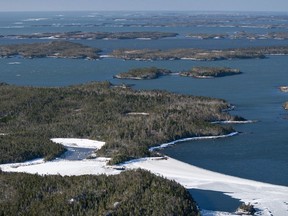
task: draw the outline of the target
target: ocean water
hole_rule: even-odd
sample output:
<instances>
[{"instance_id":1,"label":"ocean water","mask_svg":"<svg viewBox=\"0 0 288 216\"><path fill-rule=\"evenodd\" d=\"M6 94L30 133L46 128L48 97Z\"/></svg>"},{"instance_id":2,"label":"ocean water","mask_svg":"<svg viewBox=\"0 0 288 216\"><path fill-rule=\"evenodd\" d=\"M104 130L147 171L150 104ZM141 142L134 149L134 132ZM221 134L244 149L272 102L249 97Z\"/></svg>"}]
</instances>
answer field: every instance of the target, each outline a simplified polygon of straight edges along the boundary
<instances>
[{"instance_id":1,"label":"ocean water","mask_svg":"<svg viewBox=\"0 0 288 216\"><path fill-rule=\"evenodd\" d=\"M249 124L233 125L240 134L229 138L213 140L203 140L180 143L174 146L163 150L163 153L180 160L209 170L259 181L288 186L288 112L282 108L282 104L288 100L288 94L280 92L278 87L282 85L288 85L288 56L269 56L264 59L231 60L208 62L202 62L185 60L171 61L126 61L110 58L95 61L68 59L23 59L19 57L0 59L0 82L6 82L11 84L35 86L65 86L92 81L102 81L107 80L113 83L122 83L135 84L134 89L162 89L174 92L186 94L221 98L236 106L231 113L257 122ZM122 13L108 12L83 12L71 13L48 12L44 13L0 13L0 35L30 34L41 32L92 31L158 31L179 33L178 37L155 40L104 40L74 41L102 49L105 55L114 49L123 48L141 49L146 48L164 49L193 47L197 48L214 49L256 46L287 45L287 40L231 40L227 39L213 40L197 40L185 37L189 33L231 33L239 31L244 31L256 33L266 33L275 31L288 32L288 14L239 14L179 13L160 13L128 12ZM189 69L197 65L210 66L222 66L238 68L244 73L238 75L213 79L197 79L175 76L167 76L154 80L131 81L113 79L113 75L132 68L154 66L166 68L176 72ZM0 44L7 44L41 42L48 40L24 40L2 37Z\"/></svg>"}]
</instances>

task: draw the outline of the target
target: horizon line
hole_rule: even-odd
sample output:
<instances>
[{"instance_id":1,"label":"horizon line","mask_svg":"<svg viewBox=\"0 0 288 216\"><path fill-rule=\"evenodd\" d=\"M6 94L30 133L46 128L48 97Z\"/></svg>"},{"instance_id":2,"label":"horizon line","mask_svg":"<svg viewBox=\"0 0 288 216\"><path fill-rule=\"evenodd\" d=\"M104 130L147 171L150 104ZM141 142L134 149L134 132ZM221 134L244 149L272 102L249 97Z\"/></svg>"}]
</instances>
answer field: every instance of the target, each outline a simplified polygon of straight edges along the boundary
<instances>
[{"instance_id":1,"label":"horizon line","mask_svg":"<svg viewBox=\"0 0 288 216\"><path fill-rule=\"evenodd\" d=\"M223 12L227 13L288 13L288 11L276 10L230 10L166 10L160 9L158 10L0 10L0 14L2 12L8 12L6 13L13 12L194 12L213 13L219 13Z\"/></svg>"}]
</instances>

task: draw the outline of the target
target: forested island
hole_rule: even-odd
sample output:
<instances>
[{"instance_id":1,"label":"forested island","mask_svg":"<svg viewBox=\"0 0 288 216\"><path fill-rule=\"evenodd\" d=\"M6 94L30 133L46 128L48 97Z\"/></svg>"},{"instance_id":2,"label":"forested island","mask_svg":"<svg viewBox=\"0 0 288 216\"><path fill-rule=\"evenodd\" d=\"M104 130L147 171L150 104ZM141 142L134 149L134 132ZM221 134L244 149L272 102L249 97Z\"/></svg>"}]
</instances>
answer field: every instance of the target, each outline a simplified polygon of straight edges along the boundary
<instances>
[{"instance_id":1,"label":"forested island","mask_svg":"<svg viewBox=\"0 0 288 216\"><path fill-rule=\"evenodd\" d=\"M37 43L25 44L3 45L0 46L0 58L7 58L11 57L20 56L24 58L42 58L46 57L59 58L65 58L88 59L98 59L99 57L98 53L102 50L90 47L80 44L67 41L53 41L51 42Z\"/></svg>"},{"instance_id":2,"label":"forested island","mask_svg":"<svg viewBox=\"0 0 288 216\"><path fill-rule=\"evenodd\" d=\"M236 59L259 58L264 58L268 55L288 55L288 46L272 46L270 47L261 47L243 48L233 49L211 50L197 49L193 48L179 49L164 50L156 49L143 49L139 50L123 49L114 50L111 54L112 57L128 60L177 60L181 59L196 60L204 60L209 61L231 59Z\"/></svg>"},{"instance_id":3,"label":"forested island","mask_svg":"<svg viewBox=\"0 0 288 216\"><path fill-rule=\"evenodd\" d=\"M186 36L195 39L201 39L205 40L210 39L240 39L257 40L262 39L260 40L266 39L283 40L287 40L288 38L288 33L286 32L271 32L263 34L258 33L254 33L243 31L239 31L241 32L237 32L230 34L219 34L199 33L191 33Z\"/></svg>"},{"instance_id":4,"label":"forested island","mask_svg":"<svg viewBox=\"0 0 288 216\"><path fill-rule=\"evenodd\" d=\"M192 48L182 49L163 50L155 49L145 49L139 50L121 49L115 50L108 56L128 60L176 60L180 59L197 60L204 60L209 61L240 58L238 59L255 58L264 58L268 55L288 55L288 46L272 46L270 47L262 47L242 48L234 49L212 50L208 50ZM0 47L0 58L6 58L18 56L25 58L41 58L45 57L62 58L96 59L99 59L101 50L99 49L63 40L57 41L26 44L2 45Z\"/></svg>"},{"instance_id":5,"label":"forested island","mask_svg":"<svg viewBox=\"0 0 288 216\"><path fill-rule=\"evenodd\" d=\"M148 68L139 68L131 69L127 72L123 72L118 74L114 76L114 78L123 79L132 79L136 80L151 79L155 79L161 76L170 74L172 73L170 70L158 68L156 67L150 67Z\"/></svg>"},{"instance_id":6,"label":"forested island","mask_svg":"<svg viewBox=\"0 0 288 216\"><path fill-rule=\"evenodd\" d=\"M74 31L72 32L52 32L42 33L15 35L2 35L2 37L6 38L27 39L59 39L72 40L70 39L77 40L85 40L106 39L155 39L153 40L170 37L175 37L179 34L175 33L165 32L152 32L148 31L134 32L90 32Z\"/></svg>"},{"instance_id":7,"label":"forested island","mask_svg":"<svg viewBox=\"0 0 288 216\"><path fill-rule=\"evenodd\" d=\"M191 70L187 71L183 71L174 73L171 71L166 69L154 67L144 68L138 68L130 69L129 71L120 73L114 76L114 78L121 79L145 80L158 78L161 76L175 74L182 76L198 78L208 78L221 77L239 74L241 73L239 69L230 68L226 67L211 67L199 66L197 67L193 67Z\"/></svg>"},{"instance_id":8,"label":"forested island","mask_svg":"<svg viewBox=\"0 0 288 216\"><path fill-rule=\"evenodd\" d=\"M104 175L96 176L91 175L64 177L58 175L54 176L43 176L20 173L5 173L0 171L0 215L85 215L104 215L108 216L119 215L148 215L176 215L199 216L199 211L194 201L188 191L176 182L170 181L142 170L127 171L115 176L108 176Z\"/></svg>"},{"instance_id":9,"label":"forested island","mask_svg":"<svg viewBox=\"0 0 288 216\"><path fill-rule=\"evenodd\" d=\"M226 76L239 74L241 73L239 69L230 68L226 67L211 67L197 66L199 67L194 67L189 71L180 72L180 76L187 76L197 78L206 78L221 77Z\"/></svg>"},{"instance_id":10,"label":"forested island","mask_svg":"<svg viewBox=\"0 0 288 216\"><path fill-rule=\"evenodd\" d=\"M0 134L4 134L0 139L0 163L19 162L41 157L48 159L55 158L65 150L62 146L51 142L50 139L56 137L68 137L89 138L107 142L97 153L98 156L112 157L110 164L115 164L132 159L154 155L148 149L153 146L182 138L212 135L221 135L230 133L234 131L230 126L220 125L210 123L217 121L240 119L238 117L234 117L223 111L231 106L224 100L175 94L164 91L135 91L131 89L115 86L108 82L96 83L92 82L87 84L57 88L22 87L4 84L0 85Z\"/></svg>"}]
</instances>

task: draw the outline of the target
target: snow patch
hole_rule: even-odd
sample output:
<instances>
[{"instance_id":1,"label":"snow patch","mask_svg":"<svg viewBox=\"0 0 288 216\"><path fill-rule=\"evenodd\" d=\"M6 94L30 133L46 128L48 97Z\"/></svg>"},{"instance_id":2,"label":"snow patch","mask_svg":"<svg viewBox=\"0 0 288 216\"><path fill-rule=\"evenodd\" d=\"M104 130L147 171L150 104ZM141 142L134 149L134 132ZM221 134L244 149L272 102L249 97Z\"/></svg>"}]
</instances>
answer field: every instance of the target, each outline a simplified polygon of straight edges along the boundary
<instances>
[{"instance_id":1,"label":"snow patch","mask_svg":"<svg viewBox=\"0 0 288 216\"><path fill-rule=\"evenodd\" d=\"M100 149L105 143L106 142L92 140L88 139L84 139L70 138L54 138L50 140L56 143L64 145L65 147L82 148L87 148Z\"/></svg>"}]
</instances>

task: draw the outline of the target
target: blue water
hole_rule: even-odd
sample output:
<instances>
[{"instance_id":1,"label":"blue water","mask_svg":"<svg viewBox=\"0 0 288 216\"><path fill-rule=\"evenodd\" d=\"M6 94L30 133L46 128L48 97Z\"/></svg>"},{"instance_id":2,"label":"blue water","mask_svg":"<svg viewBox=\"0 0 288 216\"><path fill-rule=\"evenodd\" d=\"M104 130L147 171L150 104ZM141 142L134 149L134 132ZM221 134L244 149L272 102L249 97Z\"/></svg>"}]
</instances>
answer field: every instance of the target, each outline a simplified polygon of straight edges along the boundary
<instances>
[{"instance_id":1,"label":"blue water","mask_svg":"<svg viewBox=\"0 0 288 216\"><path fill-rule=\"evenodd\" d=\"M231 197L220 192L211 191L207 190L194 189L190 189L189 192L193 195L193 199L196 200L198 207L199 207L201 211L202 209L215 211L230 212L235 212L237 209L241 204L240 200L231 198Z\"/></svg>"},{"instance_id":2,"label":"blue water","mask_svg":"<svg viewBox=\"0 0 288 216\"><path fill-rule=\"evenodd\" d=\"M235 129L241 133L237 136L223 139L194 141L182 143L170 148L163 150L164 153L177 159L203 168L235 176L288 186L288 113L282 108L282 104L288 100L288 95L277 90L280 85L288 85L288 56L270 56L265 59L257 59L204 62L198 62L186 60L172 61L126 61L109 58L95 61L68 59L28 59L16 58L0 59L0 82L6 82L11 84L39 86L64 86L92 81L102 81L107 80L115 84L124 82L135 85L134 89L163 89L179 93L222 98L235 105L235 110L230 113L242 116L247 119L258 121L252 124L234 125ZM123 48L155 48L164 49L192 47L210 49L256 46L281 45L287 45L287 40L195 40L184 37L188 33L226 33L244 30L250 32L264 33L275 31L288 31L288 14L264 14L261 19L247 19L247 17L256 18L253 14L242 14L230 16L213 14L202 15L197 18L197 14L185 12L180 14L170 13L166 14L156 13L149 14L132 12L122 13L96 13L88 12L70 13L0 13L0 35L19 34L28 34L40 32L91 31L156 31L175 32L179 33L179 37L146 41L137 40L107 40L75 41L91 46L101 48L104 55L114 49ZM132 68L154 66L166 68L176 72L189 69L195 65L212 66L222 66L238 68L244 73L240 75L213 79L197 79L175 76L166 76L156 80L140 81L116 80L111 77L116 74ZM229 27L191 25L187 26L179 24L202 19L221 21L225 24L223 17L235 26ZM47 40L21 40L0 38L0 44L25 43L38 42ZM258 24L276 24L277 28L264 28ZM244 24L251 25L243 28Z\"/></svg>"}]
</instances>

